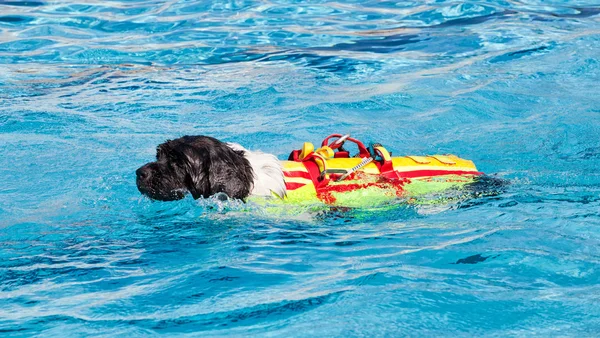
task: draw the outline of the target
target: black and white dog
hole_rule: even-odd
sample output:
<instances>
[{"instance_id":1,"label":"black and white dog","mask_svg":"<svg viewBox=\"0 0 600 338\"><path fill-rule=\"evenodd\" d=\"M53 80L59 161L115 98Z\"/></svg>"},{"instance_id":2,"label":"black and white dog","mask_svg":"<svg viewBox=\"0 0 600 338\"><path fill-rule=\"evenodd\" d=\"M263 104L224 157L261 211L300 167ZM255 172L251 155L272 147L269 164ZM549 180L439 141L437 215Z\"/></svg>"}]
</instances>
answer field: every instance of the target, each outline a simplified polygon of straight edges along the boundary
<instances>
[{"instance_id":1,"label":"black and white dog","mask_svg":"<svg viewBox=\"0 0 600 338\"><path fill-rule=\"evenodd\" d=\"M282 198L286 193L283 170L279 160L273 155L257 151L249 151L236 143L225 143L209 136L185 136L174 140L170 140L157 147L156 161L145 164L136 171L138 189L143 194L155 200L168 201L182 199L188 191L195 199L204 198L221 193L233 198L242 200L251 195L262 196L270 196L274 193Z\"/></svg>"},{"instance_id":2,"label":"black and white dog","mask_svg":"<svg viewBox=\"0 0 600 338\"><path fill-rule=\"evenodd\" d=\"M286 196L286 188L282 163L273 155L257 151L250 151L235 143L225 143L209 136L185 136L162 144L157 147L156 161L145 164L136 171L137 178L136 183L140 192L154 200L169 201L183 199L188 192L196 199L215 195L243 200L250 195L259 196L270 196L274 194L282 198ZM509 181L489 176L481 175L466 187L476 196L496 195L502 192Z\"/></svg>"}]
</instances>

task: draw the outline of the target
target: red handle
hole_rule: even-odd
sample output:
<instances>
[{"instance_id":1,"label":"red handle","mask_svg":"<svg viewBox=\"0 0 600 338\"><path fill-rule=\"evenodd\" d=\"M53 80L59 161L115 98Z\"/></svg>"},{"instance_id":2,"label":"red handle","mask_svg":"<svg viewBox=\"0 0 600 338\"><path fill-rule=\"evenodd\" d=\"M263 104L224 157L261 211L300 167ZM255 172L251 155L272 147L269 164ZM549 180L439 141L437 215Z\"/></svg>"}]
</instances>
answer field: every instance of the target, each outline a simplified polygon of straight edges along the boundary
<instances>
[{"instance_id":1,"label":"red handle","mask_svg":"<svg viewBox=\"0 0 600 338\"><path fill-rule=\"evenodd\" d=\"M371 155L369 151L364 144L360 141L351 137L348 137L347 140L357 144L359 151L359 156L362 157L371 157ZM342 144L343 143L337 144L333 144L335 141L328 145L328 142L330 138L340 138L344 135L340 134L331 134L323 140L321 146L326 146L327 144L330 148L335 149L339 148Z\"/></svg>"}]
</instances>

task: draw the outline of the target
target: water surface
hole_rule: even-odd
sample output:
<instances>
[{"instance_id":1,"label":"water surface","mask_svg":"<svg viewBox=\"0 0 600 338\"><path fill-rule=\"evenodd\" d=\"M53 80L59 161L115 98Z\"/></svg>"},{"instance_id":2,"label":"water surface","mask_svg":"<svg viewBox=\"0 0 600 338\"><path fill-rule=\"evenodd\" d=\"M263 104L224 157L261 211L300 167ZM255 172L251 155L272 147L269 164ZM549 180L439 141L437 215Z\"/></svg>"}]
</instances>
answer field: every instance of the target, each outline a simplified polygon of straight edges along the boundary
<instances>
[{"instance_id":1,"label":"water surface","mask_svg":"<svg viewBox=\"0 0 600 338\"><path fill-rule=\"evenodd\" d=\"M474 336L592 336L600 330L600 91L600 7L596 1L308 1L0 1L0 332L8 336L102 336L162 334L204 336L244 335L301 336ZM437 206L401 205L389 212L324 213L305 218L268 217L243 205L187 200L171 203L153 203L139 196L133 170L153 158L157 143L187 134L205 134L285 157L305 141L317 142L332 132L348 133L367 142L379 141L396 154L452 153L474 160L480 170L512 181L505 194Z\"/></svg>"}]
</instances>

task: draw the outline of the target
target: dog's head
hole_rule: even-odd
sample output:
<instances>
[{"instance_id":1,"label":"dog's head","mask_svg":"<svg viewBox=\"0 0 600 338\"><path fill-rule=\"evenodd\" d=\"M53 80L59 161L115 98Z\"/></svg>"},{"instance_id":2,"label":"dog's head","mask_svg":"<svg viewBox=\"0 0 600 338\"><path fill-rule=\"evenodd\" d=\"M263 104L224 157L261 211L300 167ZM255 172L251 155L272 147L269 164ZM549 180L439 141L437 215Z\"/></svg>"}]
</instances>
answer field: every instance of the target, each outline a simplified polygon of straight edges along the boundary
<instances>
[{"instance_id":1,"label":"dog's head","mask_svg":"<svg viewBox=\"0 0 600 338\"><path fill-rule=\"evenodd\" d=\"M178 139L168 141L158 146L157 151L157 161L145 164L136 171L137 178L136 182L140 192L155 200L167 201L183 199L187 191L195 198L206 197L219 193L224 193L231 198L244 199L249 195L253 184L253 173L251 165L245 157L243 151L235 150L219 140L205 136L185 136Z\"/></svg>"}]
</instances>

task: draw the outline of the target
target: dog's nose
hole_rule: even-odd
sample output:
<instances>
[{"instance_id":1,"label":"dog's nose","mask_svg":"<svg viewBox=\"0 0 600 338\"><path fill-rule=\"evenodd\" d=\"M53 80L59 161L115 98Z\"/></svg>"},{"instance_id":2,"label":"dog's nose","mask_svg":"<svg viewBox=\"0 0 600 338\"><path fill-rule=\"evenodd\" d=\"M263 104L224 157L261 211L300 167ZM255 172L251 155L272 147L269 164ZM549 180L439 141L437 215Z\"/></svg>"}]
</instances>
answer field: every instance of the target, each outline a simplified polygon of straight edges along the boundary
<instances>
[{"instance_id":1,"label":"dog's nose","mask_svg":"<svg viewBox=\"0 0 600 338\"><path fill-rule=\"evenodd\" d=\"M144 180L148 179L151 175L151 171L149 167L147 166L143 166L136 170L136 174L139 179Z\"/></svg>"}]
</instances>

